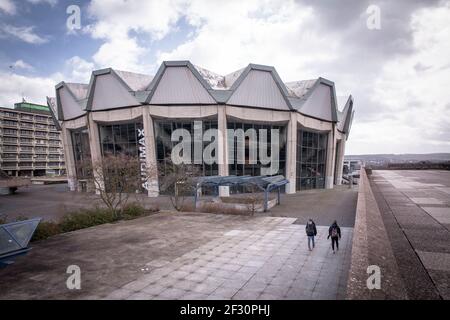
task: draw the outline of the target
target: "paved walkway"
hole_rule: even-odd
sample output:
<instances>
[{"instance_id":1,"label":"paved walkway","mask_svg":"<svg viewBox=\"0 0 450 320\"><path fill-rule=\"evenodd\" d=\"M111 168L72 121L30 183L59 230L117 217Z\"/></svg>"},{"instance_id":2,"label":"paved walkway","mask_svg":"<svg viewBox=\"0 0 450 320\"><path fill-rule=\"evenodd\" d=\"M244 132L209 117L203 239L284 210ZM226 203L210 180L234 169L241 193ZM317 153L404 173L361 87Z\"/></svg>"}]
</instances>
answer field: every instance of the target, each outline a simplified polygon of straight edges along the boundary
<instances>
[{"instance_id":1,"label":"paved walkway","mask_svg":"<svg viewBox=\"0 0 450 320\"><path fill-rule=\"evenodd\" d=\"M315 221L317 225L327 226L331 225L334 220L337 220L340 226L347 227L354 227L358 189L358 186L354 186L351 190L347 184L346 185L336 186L332 189L321 189L302 191L295 194L282 194L281 205L273 207L270 211L270 215L274 216L298 218L297 223L305 224L310 217Z\"/></svg>"},{"instance_id":2,"label":"paved walkway","mask_svg":"<svg viewBox=\"0 0 450 320\"><path fill-rule=\"evenodd\" d=\"M297 223L305 224L308 218L313 218L317 225L328 226L336 219L342 227L354 227L357 195L357 186L350 190L347 186L335 186L335 189L326 189L304 191L294 194L281 194L281 205L275 207L265 214L258 214L259 216L263 215L298 218ZM8 221L14 221L17 217L24 216L29 218L36 217L41 217L46 220L57 220L69 212L85 208L91 208L96 205L102 207L102 202L93 194L68 191L68 184L56 184L52 185L33 185L29 187L19 189L15 195L0 196L0 215L7 215ZM139 194L134 194L129 200L141 203L148 207L156 207L167 210L173 209L168 197L149 198ZM194 199L186 199L187 204Z\"/></svg>"},{"instance_id":3,"label":"paved walkway","mask_svg":"<svg viewBox=\"0 0 450 320\"><path fill-rule=\"evenodd\" d=\"M119 299L331 299L344 298L351 253L352 228L342 228L343 235L340 252L333 254L326 238L326 227L320 227L315 250L309 253L303 225L293 224L294 218L262 217L249 217L213 214L191 213L167 213L163 212L148 217L90 228L54 237L48 240L33 244L33 250L26 256L19 258L16 263L0 271L0 299L100 299L104 298ZM66 268L73 263L81 268L81 290L68 290L66 286Z\"/></svg>"},{"instance_id":4,"label":"paved walkway","mask_svg":"<svg viewBox=\"0 0 450 320\"><path fill-rule=\"evenodd\" d=\"M332 299L345 298L347 279L352 231L347 228L342 228L344 236L339 253L333 255L326 237L328 231L327 227L319 227L316 248L311 252L307 251L304 233L304 225L292 225L295 219L283 218L262 218L257 222L256 227L249 230L241 228L228 231L223 236L187 253L171 262L165 261L152 261L148 264L159 266L156 270L129 283L106 297L112 299L267 299Z\"/></svg>"},{"instance_id":5,"label":"paved walkway","mask_svg":"<svg viewBox=\"0 0 450 320\"><path fill-rule=\"evenodd\" d=\"M450 172L433 170L425 171L381 171L374 171L371 180L372 187L386 227L396 259L410 299L450 299Z\"/></svg>"}]
</instances>

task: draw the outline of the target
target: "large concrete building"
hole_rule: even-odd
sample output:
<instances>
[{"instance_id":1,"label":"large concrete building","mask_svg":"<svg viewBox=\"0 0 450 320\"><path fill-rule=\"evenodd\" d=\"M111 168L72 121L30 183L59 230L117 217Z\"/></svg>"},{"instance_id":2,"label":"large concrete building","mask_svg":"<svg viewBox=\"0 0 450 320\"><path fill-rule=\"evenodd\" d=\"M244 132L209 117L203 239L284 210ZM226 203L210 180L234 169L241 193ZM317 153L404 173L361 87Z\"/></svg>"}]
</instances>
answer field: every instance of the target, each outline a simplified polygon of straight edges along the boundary
<instances>
[{"instance_id":1,"label":"large concrete building","mask_svg":"<svg viewBox=\"0 0 450 320\"><path fill-rule=\"evenodd\" d=\"M25 102L14 104L14 109L10 108L0 108L0 168L8 174L12 176L27 176L60 175L65 173L65 164L64 155L60 133L48 106L39 105Z\"/></svg>"},{"instance_id":2,"label":"large concrete building","mask_svg":"<svg viewBox=\"0 0 450 320\"><path fill-rule=\"evenodd\" d=\"M72 190L79 189L84 174L80 167L81 160L100 161L104 155L124 153L142 156L142 144L145 148L145 164L149 167L156 167L164 172L167 158L178 142L173 139L173 132L180 127L195 137L199 125L202 130L217 129L220 141L217 155L218 163L195 162L203 175L260 175L265 164L248 161L248 140L246 140L245 162L231 161L236 140L226 134L231 129L256 129L258 136L263 132L279 130L279 157L272 161L278 161L276 174L284 175L290 182L286 188L286 193L315 188L332 188L336 184L341 184L343 157L353 115L353 98L349 96L343 99L339 108L334 83L323 78L283 83L274 67L251 64L244 68L224 76L216 74L185 61L167 61L161 65L156 75L152 76L110 69L93 71L90 82L85 84L60 82L56 87L56 98L48 98L50 109L55 109L62 131L69 184ZM155 196L159 193L157 173L149 177L148 196Z\"/></svg>"}]
</instances>

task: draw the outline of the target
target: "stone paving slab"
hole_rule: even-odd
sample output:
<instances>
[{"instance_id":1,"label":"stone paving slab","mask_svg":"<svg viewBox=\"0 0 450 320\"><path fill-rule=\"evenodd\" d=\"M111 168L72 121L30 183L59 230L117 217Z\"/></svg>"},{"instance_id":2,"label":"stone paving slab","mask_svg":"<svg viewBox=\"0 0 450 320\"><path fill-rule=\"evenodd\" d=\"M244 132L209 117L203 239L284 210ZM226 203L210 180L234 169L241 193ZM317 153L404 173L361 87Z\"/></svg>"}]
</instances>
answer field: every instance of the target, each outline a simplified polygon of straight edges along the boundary
<instances>
[{"instance_id":1,"label":"stone paving slab","mask_svg":"<svg viewBox=\"0 0 450 320\"><path fill-rule=\"evenodd\" d=\"M448 207L443 208L437 207L422 207L422 209L426 211L428 213L439 222L443 224L450 224L450 208Z\"/></svg>"},{"instance_id":2,"label":"stone paving slab","mask_svg":"<svg viewBox=\"0 0 450 320\"><path fill-rule=\"evenodd\" d=\"M242 300L256 299L343 299L345 295L351 248L352 228L342 228L343 237L337 254L333 254L330 247L330 242L326 239L328 228L319 226L316 246L312 252L308 251L303 225L291 225L297 219L287 218L262 218L258 228L249 230L244 227L228 231L221 236L181 256L170 263L154 270L147 275L139 278L107 295L105 299L234 299ZM170 273L161 276L160 269L169 269ZM127 296L122 293L130 288L134 289Z\"/></svg>"},{"instance_id":3,"label":"stone paving slab","mask_svg":"<svg viewBox=\"0 0 450 320\"><path fill-rule=\"evenodd\" d=\"M374 170L371 179L379 208L380 207L396 258L407 288L409 299L450 299L450 260L450 195L447 191L450 187L450 172L430 170L425 171L393 170ZM380 184L380 180L384 180L390 184Z\"/></svg>"},{"instance_id":4,"label":"stone paving slab","mask_svg":"<svg viewBox=\"0 0 450 320\"><path fill-rule=\"evenodd\" d=\"M33 243L33 249L28 255L18 258L12 266L0 270L0 299L224 299L252 298L267 299L345 298L345 286L349 269L352 228L342 228L343 234L340 251L336 255L331 254L330 242L326 240L327 227L319 227L316 248L312 253L308 251L304 225L292 224L296 218L268 217L253 217L217 214L161 212L147 217L89 228L56 236L44 241ZM70 290L66 287L67 267L73 264L81 268L81 290ZM330 290L325 290L328 282Z\"/></svg>"}]
</instances>

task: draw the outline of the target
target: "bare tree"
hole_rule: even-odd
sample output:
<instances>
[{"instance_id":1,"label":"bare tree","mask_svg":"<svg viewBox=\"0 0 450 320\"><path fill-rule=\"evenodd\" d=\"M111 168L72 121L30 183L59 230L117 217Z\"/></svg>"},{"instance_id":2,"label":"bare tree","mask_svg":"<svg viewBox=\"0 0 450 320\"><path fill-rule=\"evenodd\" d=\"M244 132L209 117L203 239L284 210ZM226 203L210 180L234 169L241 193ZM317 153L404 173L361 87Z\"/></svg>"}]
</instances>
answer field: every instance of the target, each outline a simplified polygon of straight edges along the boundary
<instances>
[{"instance_id":1,"label":"bare tree","mask_svg":"<svg viewBox=\"0 0 450 320\"><path fill-rule=\"evenodd\" d=\"M145 191L146 181L152 172L151 168L145 168L139 158L126 155L110 155L102 158L102 160L94 163L87 161L83 163L83 170L85 170L87 179L95 188L97 194L106 206L113 214L117 219L121 217L131 195L137 193ZM145 173L141 172L145 169Z\"/></svg>"},{"instance_id":2,"label":"bare tree","mask_svg":"<svg viewBox=\"0 0 450 320\"><path fill-rule=\"evenodd\" d=\"M167 158L166 163L166 172L160 172L160 190L165 193L169 194L173 207L178 211L182 211L186 197L192 196L195 191L195 177L199 177L199 171L196 166L182 163L178 165L173 164L171 160Z\"/></svg>"},{"instance_id":3,"label":"bare tree","mask_svg":"<svg viewBox=\"0 0 450 320\"><path fill-rule=\"evenodd\" d=\"M252 215L254 215L257 209L258 204L261 204L263 201L263 196L262 196L260 191L256 186L252 185L248 185L247 187L246 185L246 192L244 198L247 205L247 208L251 214Z\"/></svg>"}]
</instances>

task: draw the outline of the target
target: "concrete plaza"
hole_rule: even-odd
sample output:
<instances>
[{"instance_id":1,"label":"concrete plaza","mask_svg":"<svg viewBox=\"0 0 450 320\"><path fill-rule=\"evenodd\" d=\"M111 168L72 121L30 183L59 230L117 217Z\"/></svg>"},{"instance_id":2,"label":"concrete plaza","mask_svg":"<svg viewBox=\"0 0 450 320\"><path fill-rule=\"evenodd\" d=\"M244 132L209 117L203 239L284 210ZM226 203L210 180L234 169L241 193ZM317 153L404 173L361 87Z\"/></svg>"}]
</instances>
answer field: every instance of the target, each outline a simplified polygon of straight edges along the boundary
<instances>
[{"instance_id":1,"label":"concrete plaza","mask_svg":"<svg viewBox=\"0 0 450 320\"><path fill-rule=\"evenodd\" d=\"M342 228L343 234L339 253L333 254L330 247L330 242L326 240L327 227L319 227L316 247L312 252L308 251L304 225L294 224L295 218L270 217L249 217L217 214L161 212L144 218L99 226L56 236L50 239L32 244L33 250L26 256L17 259L16 263L0 271L0 299L251 299L333 299L344 298L350 259L352 228ZM78 265L81 270L81 290L68 290L65 282L69 276L66 272L68 265Z\"/></svg>"},{"instance_id":2,"label":"concrete plaza","mask_svg":"<svg viewBox=\"0 0 450 320\"><path fill-rule=\"evenodd\" d=\"M371 177L372 188L383 218L384 222L407 294L410 299L450 299L450 175L450 171L429 170L425 171L409 170L383 171L374 171Z\"/></svg>"}]
</instances>

